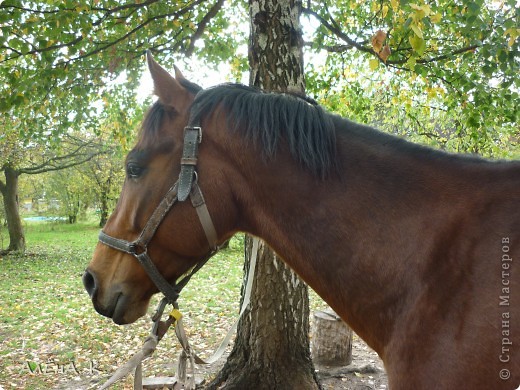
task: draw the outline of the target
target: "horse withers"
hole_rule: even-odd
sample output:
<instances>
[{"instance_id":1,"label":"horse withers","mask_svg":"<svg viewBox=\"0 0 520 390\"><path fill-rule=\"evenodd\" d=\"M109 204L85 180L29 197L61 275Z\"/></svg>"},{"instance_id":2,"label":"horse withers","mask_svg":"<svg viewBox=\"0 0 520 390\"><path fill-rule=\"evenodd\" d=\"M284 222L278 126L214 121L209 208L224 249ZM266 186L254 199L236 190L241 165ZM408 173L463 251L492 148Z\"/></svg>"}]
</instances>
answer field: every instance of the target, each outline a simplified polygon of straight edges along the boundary
<instances>
[{"instance_id":1,"label":"horse withers","mask_svg":"<svg viewBox=\"0 0 520 390\"><path fill-rule=\"evenodd\" d=\"M520 162L493 162L474 157L453 155L419 146L328 113L308 99L288 94L271 94L240 85L226 84L204 90L184 78L177 68L173 78L148 55L148 63L158 98L144 119L136 145L126 158L126 178L117 207L108 221L83 279L96 310L119 324L131 323L146 313L151 296L168 288L154 285L152 273L172 285L175 298L181 290L175 281L194 267L200 267L220 244L240 230L264 239L383 359L391 389L514 389L520 384ZM151 265L140 264L143 252ZM207 232L210 220L215 237Z\"/></svg>"}]
</instances>

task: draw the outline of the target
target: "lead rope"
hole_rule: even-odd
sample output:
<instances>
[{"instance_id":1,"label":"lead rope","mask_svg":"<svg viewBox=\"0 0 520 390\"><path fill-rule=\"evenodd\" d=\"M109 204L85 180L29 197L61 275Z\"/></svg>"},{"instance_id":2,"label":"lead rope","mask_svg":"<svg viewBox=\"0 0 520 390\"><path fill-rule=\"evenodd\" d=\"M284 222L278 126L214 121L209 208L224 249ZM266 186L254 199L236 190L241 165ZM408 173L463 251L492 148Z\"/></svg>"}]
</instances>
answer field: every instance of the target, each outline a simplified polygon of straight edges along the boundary
<instances>
[{"instance_id":1,"label":"lead rope","mask_svg":"<svg viewBox=\"0 0 520 390\"><path fill-rule=\"evenodd\" d=\"M174 309L170 312L167 321L161 320L165 308L168 302L167 298L163 298L160 302L152 318L153 323L150 335L146 338L140 351L133 356L130 360L116 370L112 377L100 387L100 390L105 390L134 371L134 390L143 390L142 377L142 364L143 360L152 355L157 347L158 343L166 333L170 326L174 326L176 335L183 349L179 357L177 369L177 380L185 386L187 390L191 390L195 389L195 363L199 364L208 365L213 363L220 359L225 351L237 327L239 320L250 304L250 298L256 265L259 243L259 238L253 237L251 256L246 285L244 293L244 297L238 317L230 328L220 345L210 357L204 360L199 357L191 348L185 332L182 320L182 315L178 308L177 302L173 303ZM191 373L189 383L187 383L187 376L186 369L189 360Z\"/></svg>"},{"instance_id":2,"label":"lead rope","mask_svg":"<svg viewBox=\"0 0 520 390\"><path fill-rule=\"evenodd\" d=\"M239 314L219 346L208 359L201 359L191 348L182 324L182 320L178 321L175 330L178 339L183 349L179 357L177 368L177 379L182 383L186 383L187 379L187 363L189 360L191 374L189 387L187 389L195 389L195 369L194 364L210 365L219 360L224 353L231 339L237 328L240 319L249 306L257 259L259 243L259 239L253 236L253 240L248 273L244 296Z\"/></svg>"}]
</instances>

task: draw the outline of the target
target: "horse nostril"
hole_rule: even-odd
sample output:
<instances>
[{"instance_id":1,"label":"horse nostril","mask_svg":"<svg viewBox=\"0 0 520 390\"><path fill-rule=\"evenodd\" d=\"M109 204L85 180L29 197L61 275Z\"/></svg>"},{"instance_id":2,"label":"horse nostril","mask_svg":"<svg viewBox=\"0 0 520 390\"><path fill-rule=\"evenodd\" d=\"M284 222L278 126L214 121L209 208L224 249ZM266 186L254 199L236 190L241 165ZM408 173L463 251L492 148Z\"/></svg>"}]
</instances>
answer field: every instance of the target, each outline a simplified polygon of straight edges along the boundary
<instances>
[{"instance_id":1,"label":"horse nostril","mask_svg":"<svg viewBox=\"0 0 520 390\"><path fill-rule=\"evenodd\" d=\"M93 298L97 291L97 285L96 280L93 274L88 270L87 269L83 275L82 280L85 288L91 298Z\"/></svg>"}]
</instances>

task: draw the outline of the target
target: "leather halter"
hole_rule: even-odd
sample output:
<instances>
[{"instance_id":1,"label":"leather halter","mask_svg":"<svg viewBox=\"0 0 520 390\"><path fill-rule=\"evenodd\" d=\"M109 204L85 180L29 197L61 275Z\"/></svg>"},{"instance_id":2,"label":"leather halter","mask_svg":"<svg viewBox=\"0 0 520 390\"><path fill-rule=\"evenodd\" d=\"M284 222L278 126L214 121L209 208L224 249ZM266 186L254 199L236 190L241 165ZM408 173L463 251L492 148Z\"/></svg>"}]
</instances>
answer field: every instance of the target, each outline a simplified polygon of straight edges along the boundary
<instances>
[{"instance_id":1,"label":"leather halter","mask_svg":"<svg viewBox=\"0 0 520 390\"><path fill-rule=\"evenodd\" d=\"M112 248L134 256L142 266L158 289L163 293L169 303L174 303L179 296L180 292L194 274L218 251L217 234L197 180L196 168L198 153L198 146L202 140L202 131L200 126L187 126L184 130L184 139L183 152L181 160L181 169L179 178L167 192L152 214L142 231L136 240L130 242L123 239L112 237L101 230L99 234L99 241ZM155 234L159 226L175 203L184 201L189 197L196 211L208 241L210 249L209 255L197 263L180 281L170 284L160 273L148 254L148 245Z\"/></svg>"}]
</instances>

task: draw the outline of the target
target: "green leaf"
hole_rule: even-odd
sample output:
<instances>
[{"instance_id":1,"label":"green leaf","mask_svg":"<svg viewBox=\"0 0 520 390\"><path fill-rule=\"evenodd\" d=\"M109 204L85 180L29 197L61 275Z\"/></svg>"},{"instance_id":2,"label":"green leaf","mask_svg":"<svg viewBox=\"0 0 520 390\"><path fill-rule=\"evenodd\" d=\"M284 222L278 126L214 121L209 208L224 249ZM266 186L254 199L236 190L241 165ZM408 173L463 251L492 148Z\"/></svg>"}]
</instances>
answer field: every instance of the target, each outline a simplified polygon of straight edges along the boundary
<instances>
[{"instance_id":1,"label":"green leaf","mask_svg":"<svg viewBox=\"0 0 520 390\"><path fill-rule=\"evenodd\" d=\"M380 61L378 59L374 58L373 58L369 60L369 66L370 70L375 71L379 66Z\"/></svg>"},{"instance_id":2,"label":"green leaf","mask_svg":"<svg viewBox=\"0 0 520 390\"><path fill-rule=\"evenodd\" d=\"M415 70L416 62L416 57L412 56L407 60L407 64L409 68L413 71Z\"/></svg>"},{"instance_id":3,"label":"green leaf","mask_svg":"<svg viewBox=\"0 0 520 390\"><path fill-rule=\"evenodd\" d=\"M413 49L419 56L423 55L426 49L426 41L420 37L419 37L415 35L409 37L409 41Z\"/></svg>"}]
</instances>

